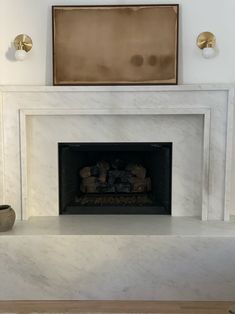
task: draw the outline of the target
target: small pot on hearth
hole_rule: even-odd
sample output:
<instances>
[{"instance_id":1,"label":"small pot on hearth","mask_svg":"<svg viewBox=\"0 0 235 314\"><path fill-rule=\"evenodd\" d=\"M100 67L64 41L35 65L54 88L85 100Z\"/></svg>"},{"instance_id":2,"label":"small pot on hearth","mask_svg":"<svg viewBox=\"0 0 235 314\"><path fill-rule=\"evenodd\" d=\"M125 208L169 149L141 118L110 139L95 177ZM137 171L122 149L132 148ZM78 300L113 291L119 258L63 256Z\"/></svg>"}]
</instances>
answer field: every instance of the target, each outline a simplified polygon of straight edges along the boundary
<instances>
[{"instance_id":1,"label":"small pot on hearth","mask_svg":"<svg viewBox=\"0 0 235 314\"><path fill-rule=\"evenodd\" d=\"M12 206L6 205L0 205L0 232L5 232L11 230L15 222L15 217L16 219L15 211L10 207Z\"/></svg>"}]
</instances>

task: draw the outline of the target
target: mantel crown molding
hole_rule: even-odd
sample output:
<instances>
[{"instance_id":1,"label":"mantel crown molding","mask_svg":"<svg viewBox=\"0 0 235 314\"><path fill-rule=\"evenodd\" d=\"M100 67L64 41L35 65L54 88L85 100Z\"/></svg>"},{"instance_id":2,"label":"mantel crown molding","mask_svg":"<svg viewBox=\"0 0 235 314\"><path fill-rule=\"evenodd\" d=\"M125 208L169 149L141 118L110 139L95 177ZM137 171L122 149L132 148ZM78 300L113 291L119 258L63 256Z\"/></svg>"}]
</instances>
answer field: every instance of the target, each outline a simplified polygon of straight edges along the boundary
<instances>
[{"instance_id":1,"label":"mantel crown molding","mask_svg":"<svg viewBox=\"0 0 235 314\"><path fill-rule=\"evenodd\" d=\"M0 85L0 93L21 92L82 92L152 92L156 91L157 92L161 91L165 92L170 91L200 91L229 90L235 90L235 84L190 84L188 85L151 85L115 86L61 86L27 85Z\"/></svg>"}]
</instances>

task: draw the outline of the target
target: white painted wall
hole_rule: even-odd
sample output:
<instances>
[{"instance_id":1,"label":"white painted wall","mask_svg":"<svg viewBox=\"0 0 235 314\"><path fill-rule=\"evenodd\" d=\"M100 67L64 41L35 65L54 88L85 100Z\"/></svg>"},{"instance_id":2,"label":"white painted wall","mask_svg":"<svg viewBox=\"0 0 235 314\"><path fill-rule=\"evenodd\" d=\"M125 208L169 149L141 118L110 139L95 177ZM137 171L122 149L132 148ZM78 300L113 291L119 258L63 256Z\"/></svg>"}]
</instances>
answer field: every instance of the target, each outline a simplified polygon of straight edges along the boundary
<instances>
[{"instance_id":1,"label":"white painted wall","mask_svg":"<svg viewBox=\"0 0 235 314\"><path fill-rule=\"evenodd\" d=\"M147 0L113 1L103 0L98 1L86 0L0 0L0 84L7 85L52 85L52 57L51 6L58 4L75 4L79 5L100 4L111 4L178 3L180 4L180 47L179 70L179 84L204 83L235 83L235 0L181 0L175 1L169 0L157 1ZM219 52L218 56L214 59L210 60L206 60L201 57L201 53L195 44L196 38L199 33L207 30L216 34ZM16 62L13 57L13 49L10 47L15 36L20 33L27 33L33 38L34 44L33 51L23 63ZM232 205L235 215L235 193L232 194ZM233 188L235 191L235 168L233 174Z\"/></svg>"},{"instance_id":2,"label":"white painted wall","mask_svg":"<svg viewBox=\"0 0 235 314\"><path fill-rule=\"evenodd\" d=\"M180 3L180 61L179 65L180 77L180 83L209 83L222 82L224 83L235 82L235 38L234 34L235 26L235 0L180 0L176 1L168 0L158 1L146 0L114 1L102 0L100 1L88 0L0 0L1 8L1 18L0 45L1 57L0 84L41 84L39 85L51 84L52 80L51 31L51 5L60 4L125 4L130 3L135 4L140 3L170 3L175 2ZM218 41L219 54L217 58L212 60L204 60L200 55L200 50L196 47L195 42L197 35L206 29L215 33ZM13 52L10 48L12 42L16 35L23 32L32 36L34 43L34 48L28 59L22 63L14 61L13 56Z\"/></svg>"}]
</instances>

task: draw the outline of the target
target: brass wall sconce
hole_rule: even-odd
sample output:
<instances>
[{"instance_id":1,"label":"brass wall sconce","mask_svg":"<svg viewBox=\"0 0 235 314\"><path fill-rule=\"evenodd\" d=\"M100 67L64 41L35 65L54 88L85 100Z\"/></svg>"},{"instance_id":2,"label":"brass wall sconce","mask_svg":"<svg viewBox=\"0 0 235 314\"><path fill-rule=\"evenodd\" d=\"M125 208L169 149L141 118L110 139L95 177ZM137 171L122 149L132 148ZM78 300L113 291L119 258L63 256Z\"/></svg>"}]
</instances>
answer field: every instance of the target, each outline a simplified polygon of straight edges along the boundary
<instances>
[{"instance_id":1,"label":"brass wall sconce","mask_svg":"<svg viewBox=\"0 0 235 314\"><path fill-rule=\"evenodd\" d=\"M200 34L199 35L197 39L197 46L202 50L202 54L204 58L209 59L215 57L216 53L216 48L215 50L216 44L216 38L214 34L210 32L204 32Z\"/></svg>"},{"instance_id":2,"label":"brass wall sconce","mask_svg":"<svg viewBox=\"0 0 235 314\"><path fill-rule=\"evenodd\" d=\"M33 45L32 39L27 35L25 34L21 34L17 36L14 41L14 46L16 50L15 55L15 59L19 61L23 61L26 57L27 53L32 49Z\"/></svg>"}]
</instances>

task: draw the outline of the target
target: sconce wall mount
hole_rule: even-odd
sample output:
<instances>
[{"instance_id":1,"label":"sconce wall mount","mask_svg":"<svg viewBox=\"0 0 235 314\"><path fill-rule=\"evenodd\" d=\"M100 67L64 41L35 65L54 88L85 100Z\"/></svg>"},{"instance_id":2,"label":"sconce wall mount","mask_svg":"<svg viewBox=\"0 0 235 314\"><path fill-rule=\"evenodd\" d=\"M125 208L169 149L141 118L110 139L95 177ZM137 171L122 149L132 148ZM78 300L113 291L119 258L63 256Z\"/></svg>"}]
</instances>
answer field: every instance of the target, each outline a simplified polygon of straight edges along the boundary
<instances>
[{"instance_id":1,"label":"sconce wall mount","mask_svg":"<svg viewBox=\"0 0 235 314\"><path fill-rule=\"evenodd\" d=\"M216 38L214 34L210 32L204 32L200 34L199 35L197 39L197 45L202 51L202 53L203 57L207 59L212 58L216 55L216 49L215 51L216 45Z\"/></svg>"},{"instance_id":2,"label":"sconce wall mount","mask_svg":"<svg viewBox=\"0 0 235 314\"><path fill-rule=\"evenodd\" d=\"M33 42L31 38L27 35L25 34L21 34L17 36L14 41L14 46L16 50L15 55L16 60L21 61L23 61L25 58L27 53L31 50L33 46Z\"/></svg>"}]
</instances>

